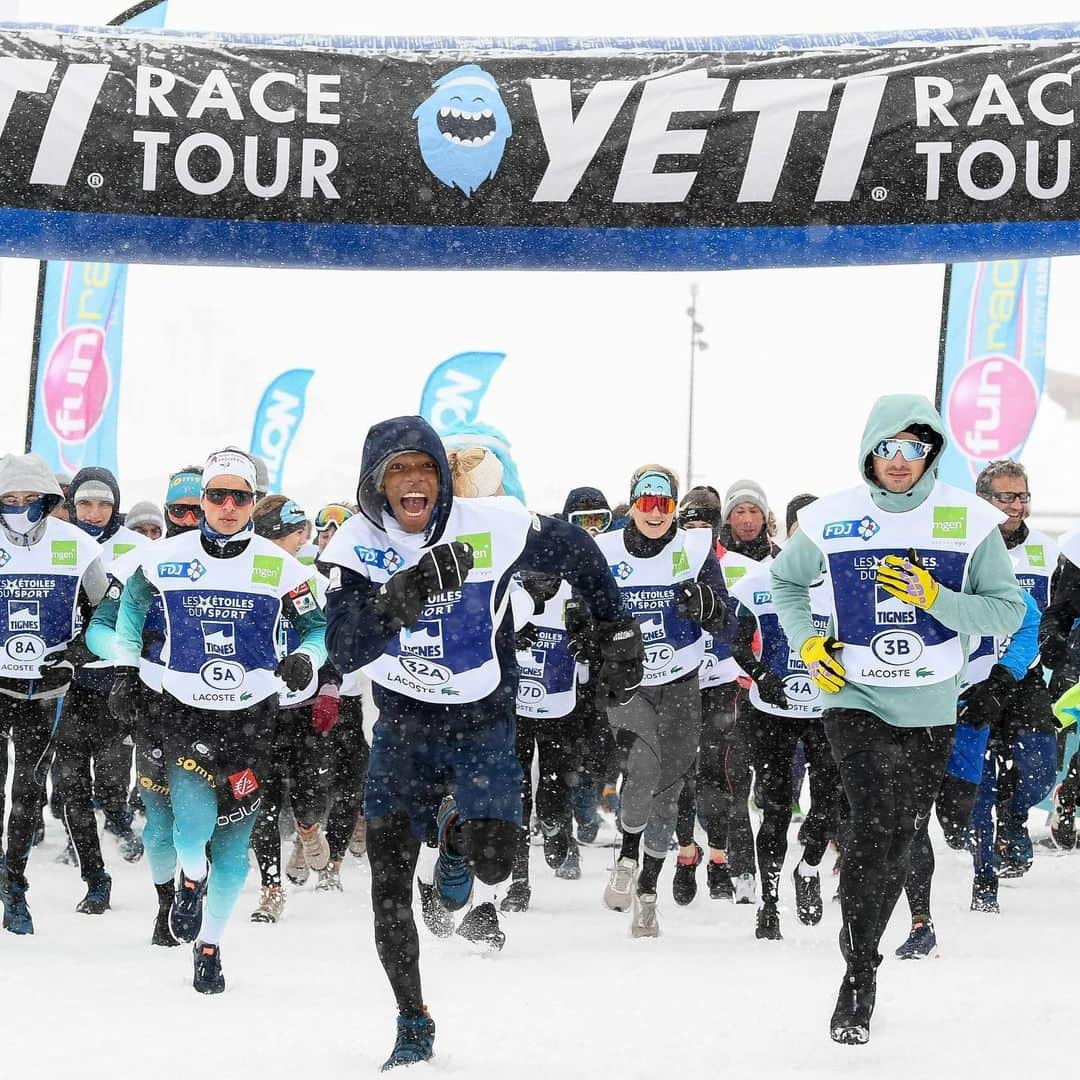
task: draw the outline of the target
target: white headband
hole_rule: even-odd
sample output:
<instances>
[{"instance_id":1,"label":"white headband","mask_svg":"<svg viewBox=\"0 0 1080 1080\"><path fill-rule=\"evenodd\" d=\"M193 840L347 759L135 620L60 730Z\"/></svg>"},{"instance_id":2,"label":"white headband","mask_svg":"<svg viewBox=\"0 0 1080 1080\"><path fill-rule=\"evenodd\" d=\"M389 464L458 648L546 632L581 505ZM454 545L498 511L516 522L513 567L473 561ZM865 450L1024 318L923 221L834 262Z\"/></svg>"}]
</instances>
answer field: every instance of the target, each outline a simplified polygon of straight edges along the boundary
<instances>
[{"instance_id":1,"label":"white headband","mask_svg":"<svg viewBox=\"0 0 1080 1080\"><path fill-rule=\"evenodd\" d=\"M253 494L257 491L257 485L255 467L250 458L240 452L224 450L211 454L204 467L202 478L202 490L205 491L217 477L224 475L235 475L244 480Z\"/></svg>"}]
</instances>

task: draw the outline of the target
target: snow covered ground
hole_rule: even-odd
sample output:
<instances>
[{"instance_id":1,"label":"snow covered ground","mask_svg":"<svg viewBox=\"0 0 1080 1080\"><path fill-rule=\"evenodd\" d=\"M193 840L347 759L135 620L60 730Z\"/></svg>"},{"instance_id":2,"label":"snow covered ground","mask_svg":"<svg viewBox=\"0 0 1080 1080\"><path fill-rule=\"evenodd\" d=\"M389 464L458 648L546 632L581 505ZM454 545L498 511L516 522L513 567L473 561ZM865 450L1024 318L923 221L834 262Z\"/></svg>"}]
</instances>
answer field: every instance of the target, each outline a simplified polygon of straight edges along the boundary
<instances>
[{"instance_id":1,"label":"snow covered ground","mask_svg":"<svg viewBox=\"0 0 1080 1080\"><path fill-rule=\"evenodd\" d=\"M426 997L438 1028L435 1062L407 1073L483 1080L572 1078L863 1077L884 1080L978 1075L980 1079L1061 1074L1075 1027L1073 984L1080 947L1070 921L1080 879L1080 856L1039 856L1027 878L1001 883L1001 916L969 913L970 858L946 849L935 832L939 864L933 904L941 955L925 962L899 962L890 954L908 932L904 901L888 930L870 1046L836 1047L826 1029L842 970L836 944L840 905L828 902L823 924L811 929L797 923L791 902L790 857L782 887L783 943L754 940L754 907L711 902L704 887L691 907L679 910L670 899L670 865L661 878L662 937L655 941L632 941L626 916L603 909L600 898L612 849L583 847L584 876L577 883L557 880L533 850L533 902L528 914L502 917L509 941L501 955L481 955L459 938L438 942L421 928ZM113 882L113 910L99 918L73 912L83 890L75 869L53 861L62 848L62 827L47 814L47 841L31 857L29 898L38 933L28 939L0 933L0 1015L4 1034L0 1078L68 1077L92 1080L174 1074L208 1063L215 1074L278 1080L302 1075L335 1078L373 1075L392 1044L394 1007L372 943L368 864L347 857L343 895L291 887L285 917L276 927L247 920L257 901L258 877L254 869L221 949L228 990L220 997L202 998L191 989L191 951L149 946L155 899L145 864L125 865L110 836L103 843Z\"/></svg>"}]
</instances>

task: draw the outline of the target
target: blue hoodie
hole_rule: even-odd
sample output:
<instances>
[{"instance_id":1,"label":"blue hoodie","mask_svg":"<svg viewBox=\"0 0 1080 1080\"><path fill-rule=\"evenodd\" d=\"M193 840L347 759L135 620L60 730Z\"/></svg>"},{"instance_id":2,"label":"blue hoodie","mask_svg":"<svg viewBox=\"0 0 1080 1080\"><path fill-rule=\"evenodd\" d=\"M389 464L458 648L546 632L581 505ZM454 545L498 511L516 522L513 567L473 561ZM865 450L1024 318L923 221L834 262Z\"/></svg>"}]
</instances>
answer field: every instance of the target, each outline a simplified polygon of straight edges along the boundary
<instances>
[{"instance_id":1,"label":"blue hoodie","mask_svg":"<svg viewBox=\"0 0 1080 1080\"><path fill-rule=\"evenodd\" d=\"M600 550L585 532L555 518L536 515L520 557L497 584L497 604L517 571L557 575L570 582L599 622L608 622L625 617L619 593ZM440 543L453 503L450 469L442 442L432 427L419 416L402 416L372 426L365 441L357 497L361 512L376 529L383 530L383 513L390 509L375 479L393 457L406 452L424 452L434 459L439 472L439 496L426 539L426 547ZM327 645L331 661L342 674L352 672L375 660L397 634L387 631L370 602L379 587L367 578L343 567L335 567L341 584L327 592ZM381 716L397 719L414 718L468 727L514 718L517 676L512 619L508 604L506 615L496 633L495 650L504 678L498 689L482 701L457 705L442 705L416 700L375 685L373 691Z\"/></svg>"}]
</instances>

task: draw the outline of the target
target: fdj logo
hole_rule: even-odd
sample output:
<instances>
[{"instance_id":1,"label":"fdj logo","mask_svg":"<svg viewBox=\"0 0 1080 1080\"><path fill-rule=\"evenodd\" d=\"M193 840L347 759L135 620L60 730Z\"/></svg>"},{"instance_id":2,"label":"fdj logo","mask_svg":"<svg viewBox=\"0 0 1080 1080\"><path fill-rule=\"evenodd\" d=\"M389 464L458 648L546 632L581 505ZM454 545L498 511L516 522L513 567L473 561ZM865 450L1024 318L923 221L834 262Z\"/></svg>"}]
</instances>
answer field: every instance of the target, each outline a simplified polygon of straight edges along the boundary
<instances>
[{"instance_id":1,"label":"fdj logo","mask_svg":"<svg viewBox=\"0 0 1080 1080\"><path fill-rule=\"evenodd\" d=\"M766 605L772 602L771 591L755 591L753 594L753 603L760 605Z\"/></svg>"},{"instance_id":2,"label":"fdj logo","mask_svg":"<svg viewBox=\"0 0 1080 1080\"><path fill-rule=\"evenodd\" d=\"M634 568L624 561L617 564L610 565L609 569L615 579L624 581L632 575Z\"/></svg>"},{"instance_id":3,"label":"fdj logo","mask_svg":"<svg viewBox=\"0 0 1080 1080\"><path fill-rule=\"evenodd\" d=\"M469 545L473 552L473 568L478 570L489 569L493 567L493 558L492 537L490 532L474 534L466 534L456 537L456 541Z\"/></svg>"},{"instance_id":4,"label":"fdj logo","mask_svg":"<svg viewBox=\"0 0 1080 1080\"><path fill-rule=\"evenodd\" d=\"M941 506L933 508L933 519L932 538L937 539L958 540L967 538L967 507L956 507Z\"/></svg>"},{"instance_id":5,"label":"fdj logo","mask_svg":"<svg viewBox=\"0 0 1080 1080\"><path fill-rule=\"evenodd\" d=\"M0 548L0 568L6 566L11 560L11 555L6 549Z\"/></svg>"},{"instance_id":6,"label":"fdj logo","mask_svg":"<svg viewBox=\"0 0 1080 1080\"><path fill-rule=\"evenodd\" d=\"M197 559L190 562L169 562L157 564L157 575L161 578L187 578L194 582L199 580L207 571Z\"/></svg>"},{"instance_id":7,"label":"fdj logo","mask_svg":"<svg viewBox=\"0 0 1080 1080\"><path fill-rule=\"evenodd\" d=\"M672 574L677 575L685 572L689 572L690 566L688 556L684 548L672 553Z\"/></svg>"},{"instance_id":8,"label":"fdj logo","mask_svg":"<svg viewBox=\"0 0 1080 1080\"><path fill-rule=\"evenodd\" d=\"M404 559L394 549L390 548L383 550L356 544L354 551L358 559L366 565L374 566L385 571L391 576L404 566Z\"/></svg>"},{"instance_id":9,"label":"fdj logo","mask_svg":"<svg viewBox=\"0 0 1080 1080\"><path fill-rule=\"evenodd\" d=\"M67 541L53 540L51 546L51 561L53 566L75 565L77 561L77 547L75 541Z\"/></svg>"},{"instance_id":10,"label":"fdj logo","mask_svg":"<svg viewBox=\"0 0 1080 1080\"><path fill-rule=\"evenodd\" d=\"M279 557L262 555L254 555L251 577L251 583L277 587L280 583L283 565L283 559Z\"/></svg>"},{"instance_id":11,"label":"fdj logo","mask_svg":"<svg viewBox=\"0 0 1080 1080\"><path fill-rule=\"evenodd\" d=\"M868 515L860 519L854 519L831 522L825 525L822 533L823 539L832 540L858 537L868 543L880 530L880 525Z\"/></svg>"}]
</instances>

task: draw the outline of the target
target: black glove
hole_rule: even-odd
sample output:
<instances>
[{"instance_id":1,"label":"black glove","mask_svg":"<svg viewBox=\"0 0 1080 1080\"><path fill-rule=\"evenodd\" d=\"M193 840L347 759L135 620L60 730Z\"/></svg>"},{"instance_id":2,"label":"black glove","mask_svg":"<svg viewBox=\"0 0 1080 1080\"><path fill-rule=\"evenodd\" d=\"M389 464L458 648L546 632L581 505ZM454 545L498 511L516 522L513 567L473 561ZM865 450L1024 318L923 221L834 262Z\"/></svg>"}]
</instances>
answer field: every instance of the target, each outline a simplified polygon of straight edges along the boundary
<instances>
[{"instance_id":1,"label":"black glove","mask_svg":"<svg viewBox=\"0 0 1080 1080\"><path fill-rule=\"evenodd\" d=\"M521 575L521 583L534 602L534 614L540 614L544 607L555 595L559 590L562 584L562 580L559 576L531 573L525 573Z\"/></svg>"},{"instance_id":2,"label":"black glove","mask_svg":"<svg viewBox=\"0 0 1080 1080\"><path fill-rule=\"evenodd\" d=\"M460 541L455 541L437 545L426 552L420 559L415 568L421 576L429 598L447 591L461 588L474 563L474 555L471 546Z\"/></svg>"},{"instance_id":3,"label":"black glove","mask_svg":"<svg viewBox=\"0 0 1080 1080\"><path fill-rule=\"evenodd\" d=\"M521 627L515 634L515 651L520 652L528 651L539 641L539 630L534 624L530 622Z\"/></svg>"},{"instance_id":4,"label":"black glove","mask_svg":"<svg viewBox=\"0 0 1080 1080\"><path fill-rule=\"evenodd\" d=\"M123 731L128 733L134 730L139 716L142 694L138 668L130 666L118 666L115 670L115 676L108 700L109 711L119 722Z\"/></svg>"},{"instance_id":5,"label":"black glove","mask_svg":"<svg viewBox=\"0 0 1080 1080\"><path fill-rule=\"evenodd\" d=\"M701 625L713 623L717 615L720 603L713 589L706 583L698 581L686 581L676 588L676 609L681 617Z\"/></svg>"},{"instance_id":6,"label":"black glove","mask_svg":"<svg viewBox=\"0 0 1080 1080\"><path fill-rule=\"evenodd\" d=\"M76 663L72 653L72 642L62 650L49 654L39 662L40 678L52 685L60 684L71 681ZM88 654L87 659L96 660L95 656Z\"/></svg>"},{"instance_id":7,"label":"black glove","mask_svg":"<svg viewBox=\"0 0 1080 1080\"><path fill-rule=\"evenodd\" d=\"M397 572L376 593L372 601L373 608L381 618L388 633L395 633L416 623L429 598L447 590L460 587L473 564L472 550L468 545L455 541L436 546L425 553L414 567Z\"/></svg>"},{"instance_id":8,"label":"black glove","mask_svg":"<svg viewBox=\"0 0 1080 1080\"><path fill-rule=\"evenodd\" d=\"M589 610L582 600L572 597L564 606L564 624L568 635L567 646L569 652L576 662L586 664L599 664L601 658L595 623Z\"/></svg>"},{"instance_id":9,"label":"black glove","mask_svg":"<svg viewBox=\"0 0 1080 1080\"><path fill-rule=\"evenodd\" d=\"M1066 692L1080 680L1077 671L1066 658L1059 667L1053 667L1049 687L1049 694L1051 701L1056 701ZM1046 662L1044 657L1044 666L1051 667Z\"/></svg>"},{"instance_id":10,"label":"black glove","mask_svg":"<svg viewBox=\"0 0 1080 1080\"><path fill-rule=\"evenodd\" d=\"M1005 705L1017 685L1015 678L1006 668L999 664L993 667L987 679L969 688L961 700L958 711L958 720L974 728L979 728L997 723L1000 719Z\"/></svg>"},{"instance_id":11,"label":"black glove","mask_svg":"<svg viewBox=\"0 0 1080 1080\"><path fill-rule=\"evenodd\" d=\"M757 686L761 700L769 705L786 710L790 706L784 687L783 680L762 662L758 662L747 669L747 673L753 680Z\"/></svg>"},{"instance_id":12,"label":"black glove","mask_svg":"<svg viewBox=\"0 0 1080 1080\"><path fill-rule=\"evenodd\" d=\"M633 618L627 618L621 621L597 624L596 628L601 664L599 679L598 704L609 707L615 707L627 704L632 698L644 675L644 649L639 625Z\"/></svg>"},{"instance_id":13,"label":"black glove","mask_svg":"<svg viewBox=\"0 0 1080 1080\"><path fill-rule=\"evenodd\" d=\"M302 690L310 684L314 675L314 668L310 656L304 652L293 652L280 661L275 669L274 674L283 680L289 691L296 692Z\"/></svg>"}]
</instances>

